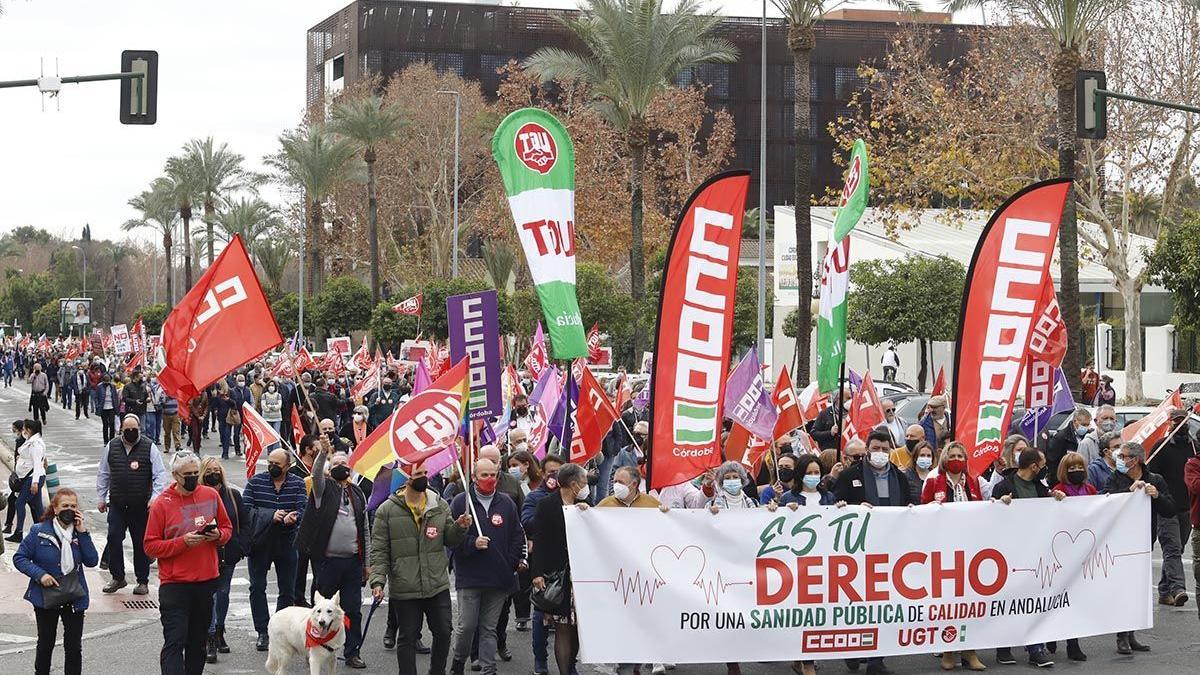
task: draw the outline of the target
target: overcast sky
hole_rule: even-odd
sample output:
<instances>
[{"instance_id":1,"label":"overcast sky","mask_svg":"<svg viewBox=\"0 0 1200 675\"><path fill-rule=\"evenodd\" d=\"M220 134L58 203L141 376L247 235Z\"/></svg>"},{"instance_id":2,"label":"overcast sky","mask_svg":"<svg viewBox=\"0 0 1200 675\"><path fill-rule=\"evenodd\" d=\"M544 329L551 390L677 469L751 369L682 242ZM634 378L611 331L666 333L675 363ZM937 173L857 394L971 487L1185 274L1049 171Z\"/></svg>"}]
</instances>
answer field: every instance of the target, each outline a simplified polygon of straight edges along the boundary
<instances>
[{"instance_id":1,"label":"overcast sky","mask_svg":"<svg viewBox=\"0 0 1200 675\"><path fill-rule=\"evenodd\" d=\"M60 76L117 72L122 49L154 49L160 53L158 123L153 126L123 126L118 123L118 84L114 82L65 85L60 101L44 100L34 87L0 91L0 234L20 225L30 224L72 237L88 221L96 238L121 237L120 224L135 215L125 202L161 173L163 161L191 138L211 135L245 156L256 169L263 155L274 150L279 132L297 122L304 105L305 30L348 4L346 0L2 0L5 11L0 17L0 81L37 77L40 57L45 59L46 75L54 73L56 57ZM741 15L758 14L759 2L712 2L724 14ZM524 0L524 6L574 7L574 0Z\"/></svg>"}]
</instances>

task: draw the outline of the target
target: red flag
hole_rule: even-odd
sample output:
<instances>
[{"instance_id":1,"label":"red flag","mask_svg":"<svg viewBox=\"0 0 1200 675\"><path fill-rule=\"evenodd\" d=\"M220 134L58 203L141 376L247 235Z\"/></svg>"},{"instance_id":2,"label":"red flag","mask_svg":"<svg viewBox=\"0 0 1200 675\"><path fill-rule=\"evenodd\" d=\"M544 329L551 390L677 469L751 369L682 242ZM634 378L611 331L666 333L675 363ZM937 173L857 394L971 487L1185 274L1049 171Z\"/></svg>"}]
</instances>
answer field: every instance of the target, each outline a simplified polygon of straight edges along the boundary
<instances>
[{"instance_id":1,"label":"red flag","mask_svg":"<svg viewBox=\"0 0 1200 675\"><path fill-rule=\"evenodd\" d=\"M125 373L131 373L138 367L144 366L145 358L145 352L138 350L133 352L128 362L125 367Z\"/></svg>"},{"instance_id":2,"label":"red flag","mask_svg":"<svg viewBox=\"0 0 1200 675\"><path fill-rule=\"evenodd\" d=\"M605 392L587 367L583 367L579 381L579 398L576 411L576 431L571 444L570 462L582 465L597 454L601 449L602 442L619 416Z\"/></svg>"},{"instance_id":3,"label":"red flag","mask_svg":"<svg viewBox=\"0 0 1200 675\"><path fill-rule=\"evenodd\" d=\"M601 340L597 321L590 330L587 335L588 361L593 362L601 360L603 356L601 345Z\"/></svg>"},{"instance_id":4,"label":"red flag","mask_svg":"<svg viewBox=\"0 0 1200 675\"><path fill-rule=\"evenodd\" d=\"M305 434L304 427L302 423L301 418L298 412L299 406L299 400L292 406L291 417L293 432L294 447L299 448L300 442ZM297 387L304 386L301 384L297 384Z\"/></svg>"},{"instance_id":5,"label":"red flag","mask_svg":"<svg viewBox=\"0 0 1200 675\"><path fill-rule=\"evenodd\" d=\"M742 224L750 177L748 171L730 171L708 179L690 196L674 228L667 251L652 362L651 405L653 443L649 466L649 483L652 490L679 484L721 463L720 433L727 375L729 367Z\"/></svg>"},{"instance_id":6,"label":"red flag","mask_svg":"<svg viewBox=\"0 0 1200 675\"><path fill-rule=\"evenodd\" d=\"M170 313L163 325L162 342L166 355L166 365L158 377L165 391L184 405L202 389L223 375L281 343L283 339L240 236L235 236L195 285Z\"/></svg>"},{"instance_id":7,"label":"red flag","mask_svg":"<svg viewBox=\"0 0 1200 675\"><path fill-rule=\"evenodd\" d=\"M863 376L862 384L854 395L849 413L849 420L843 431L843 439L848 441L855 437L865 439L872 429L885 420L881 403L869 372Z\"/></svg>"},{"instance_id":8,"label":"red flag","mask_svg":"<svg viewBox=\"0 0 1200 675\"><path fill-rule=\"evenodd\" d=\"M365 335L360 349L354 355L351 360L356 367L361 370L369 369L373 364L373 360L367 348L367 341Z\"/></svg>"},{"instance_id":9,"label":"red flag","mask_svg":"<svg viewBox=\"0 0 1200 675\"><path fill-rule=\"evenodd\" d=\"M249 402L244 402L242 408L242 433L246 443L246 454L245 458L247 480L253 476L256 464L264 449L275 443L281 443L281 439L272 426L263 419Z\"/></svg>"},{"instance_id":10,"label":"red flag","mask_svg":"<svg viewBox=\"0 0 1200 675\"><path fill-rule=\"evenodd\" d=\"M398 314L419 316L421 314L423 297L423 293L419 293L393 306L392 310Z\"/></svg>"},{"instance_id":11,"label":"red flag","mask_svg":"<svg viewBox=\"0 0 1200 675\"><path fill-rule=\"evenodd\" d=\"M624 409L625 403L629 402L632 398L632 393L627 384L627 378L626 374L623 370L618 376L615 394L615 407L618 412Z\"/></svg>"},{"instance_id":12,"label":"red flag","mask_svg":"<svg viewBox=\"0 0 1200 675\"><path fill-rule=\"evenodd\" d=\"M1148 452L1153 445L1163 439L1170 430L1170 422L1169 417L1172 410L1178 408L1183 408L1180 391L1177 389L1157 406L1151 414L1125 427L1122 431L1122 442L1140 442Z\"/></svg>"},{"instance_id":13,"label":"red flag","mask_svg":"<svg viewBox=\"0 0 1200 675\"><path fill-rule=\"evenodd\" d=\"M725 451L725 456L727 460L737 461L747 468L753 475L757 473L762 459L771 446L770 443L753 435L750 431L738 423L734 422L726 440Z\"/></svg>"},{"instance_id":14,"label":"red flag","mask_svg":"<svg viewBox=\"0 0 1200 675\"><path fill-rule=\"evenodd\" d=\"M1052 280L1048 277L1044 284L1030 338L1025 377L1026 384L1025 401L1026 409L1051 406L1054 399L1055 375L1063 360L1067 347L1067 331L1062 318Z\"/></svg>"},{"instance_id":15,"label":"red flag","mask_svg":"<svg viewBox=\"0 0 1200 675\"><path fill-rule=\"evenodd\" d=\"M940 367L930 396L944 395L946 392L946 384L944 366Z\"/></svg>"},{"instance_id":16,"label":"red flag","mask_svg":"<svg viewBox=\"0 0 1200 675\"><path fill-rule=\"evenodd\" d=\"M302 346L294 357L295 364L295 368L301 372L315 368L317 364L315 360L305 346Z\"/></svg>"},{"instance_id":17,"label":"red flag","mask_svg":"<svg viewBox=\"0 0 1200 675\"><path fill-rule=\"evenodd\" d=\"M966 446L970 473L977 476L998 457L1008 429L1040 302L1056 245L1062 212L1071 183L1060 179L1034 184L1018 192L994 213L979 238L968 273L962 304L955 358L951 420L954 438Z\"/></svg>"},{"instance_id":18,"label":"red flag","mask_svg":"<svg viewBox=\"0 0 1200 675\"><path fill-rule=\"evenodd\" d=\"M783 366L772 394L772 399L779 417L774 427L773 440L777 440L799 427L803 426L804 422L787 368Z\"/></svg>"},{"instance_id":19,"label":"red flag","mask_svg":"<svg viewBox=\"0 0 1200 675\"><path fill-rule=\"evenodd\" d=\"M828 397L820 393L818 382L813 381L800 392L798 399L798 406L802 417L805 423L811 422L816 419L820 412L829 406L829 402Z\"/></svg>"}]
</instances>

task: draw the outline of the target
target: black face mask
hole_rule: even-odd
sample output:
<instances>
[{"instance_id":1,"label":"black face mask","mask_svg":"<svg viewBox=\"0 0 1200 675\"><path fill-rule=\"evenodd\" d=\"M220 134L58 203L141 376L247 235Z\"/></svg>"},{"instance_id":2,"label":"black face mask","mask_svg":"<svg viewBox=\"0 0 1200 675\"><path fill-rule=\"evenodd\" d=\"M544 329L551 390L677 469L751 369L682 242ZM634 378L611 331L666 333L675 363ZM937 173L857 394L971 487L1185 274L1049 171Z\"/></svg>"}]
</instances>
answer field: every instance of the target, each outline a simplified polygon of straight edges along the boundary
<instances>
[{"instance_id":1,"label":"black face mask","mask_svg":"<svg viewBox=\"0 0 1200 675\"><path fill-rule=\"evenodd\" d=\"M795 475L795 471L791 468L780 468L778 472L778 476L780 481L785 483L790 482L794 479Z\"/></svg>"},{"instance_id":2,"label":"black face mask","mask_svg":"<svg viewBox=\"0 0 1200 675\"><path fill-rule=\"evenodd\" d=\"M64 527L67 526L73 525L75 521L76 513L73 509L68 509L59 510L57 517L60 522Z\"/></svg>"},{"instance_id":3,"label":"black face mask","mask_svg":"<svg viewBox=\"0 0 1200 675\"><path fill-rule=\"evenodd\" d=\"M1084 484L1087 479L1087 471L1080 469L1070 470L1067 473L1068 481L1073 485L1079 486Z\"/></svg>"},{"instance_id":4,"label":"black face mask","mask_svg":"<svg viewBox=\"0 0 1200 675\"><path fill-rule=\"evenodd\" d=\"M528 412L528 407L524 406L519 407L514 407L513 411L517 416L524 417Z\"/></svg>"},{"instance_id":5,"label":"black face mask","mask_svg":"<svg viewBox=\"0 0 1200 675\"><path fill-rule=\"evenodd\" d=\"M905 445L909 453L911 454L915 452L915 446L921 441L918 439L905 439Z\"/></svg>"},{"instance_id":6,"label":"black face mask","mask_svg":"<svg viewBox=\"0 0 1200 675\"><path fill-rule=\"evenodd\" d=\"M199 483L199 476L195 475L183 476L182 487L189 492L195 491Z\"/></svg>"},{"instance_id":7,"label":"black face mask","mask_svg":"<svg viewBox=\"0 0 1200 675\"><path fill-rule=\"evenodd\" d=\"M209 486L215 488L220 486L221 482L221 478L220 474L214 473L205 474L204 479L204 483Z\"/></svg>"},{"instance_id":8,"label":"black face mask","mask_svg":"<svg viewBox=\"0 0 1200 675\"><path fill-rule=\"evenodd\" d=\"M271 464L268 468L269 475L274 479L276 479L283 475L283 468L277 465Z\"/></svg>"},{"instance_id":9,"label":"black face mask","mask_svg":"<svg viewBox=\"0 0 1200 675\"><path fill-rule=\"evenodd\" d=\"M410 479L409 484L414 491L421 492L425 492L428 488L428 480L427 476L421 476L421 477Z\"/></svg>"},{"instance_id":10,"label":"black face mask","mask_svg":"<svg viewBox=\"0 0 1200 675\"><path fill-rule=\"evenodd\" d=\"M139 439L140 433L138 429L124 429L122 432L122 436L125 442L131 445L135 444Z\"/></svg>"},{"instance_id":11,"label":"black face mask","mask_svg":"<svg viewBox=\"0 0 1200 675\"><path fill-rule=\"evenodd\" d=\"M1048 474L1048 467L1042 467L1036 476L1037 480L1043 481L1047 478Z\"/></svg>"},{"instance_id":12,"label":"black face mask","mask_svg":"<svg viewBox=\"0 0 1200 675\"><path fill-rule=\"evenodd\" d=\"M342 465L331 467L330 474L333 479L337 481L344 481L349 478L351 472L348 466Z\"/></svg>"},{"instance_id":13,"label":"black face mask","mask_svg":"<svg viewBox=\"0 0 1200 675\"><path fill-rule=\"evenodd\" d=\"M335 440L335 432L333 431L326 431L325 435L331 442Z\"/></svg>"}]
</instances>

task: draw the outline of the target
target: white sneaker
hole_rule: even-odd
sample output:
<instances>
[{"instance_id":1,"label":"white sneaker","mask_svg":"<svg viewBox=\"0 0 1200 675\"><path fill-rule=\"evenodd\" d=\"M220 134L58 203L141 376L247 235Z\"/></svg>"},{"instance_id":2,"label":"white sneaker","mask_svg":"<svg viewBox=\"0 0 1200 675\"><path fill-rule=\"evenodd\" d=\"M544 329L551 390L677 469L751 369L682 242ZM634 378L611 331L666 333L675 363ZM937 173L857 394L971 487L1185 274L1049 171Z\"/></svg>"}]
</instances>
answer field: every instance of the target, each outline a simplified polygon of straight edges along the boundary
<instances>
[{"instance_id":1,"label":"white sneaker","mask_svg":"<svg viewBox=\"0 0 1200 675\"><path fill-rule=\"evenodd\" d=\"M666 671L667 667L666 664L658 663L654 663L652 669L653 675L663 675Z\"/></svg>"}]
</instances>

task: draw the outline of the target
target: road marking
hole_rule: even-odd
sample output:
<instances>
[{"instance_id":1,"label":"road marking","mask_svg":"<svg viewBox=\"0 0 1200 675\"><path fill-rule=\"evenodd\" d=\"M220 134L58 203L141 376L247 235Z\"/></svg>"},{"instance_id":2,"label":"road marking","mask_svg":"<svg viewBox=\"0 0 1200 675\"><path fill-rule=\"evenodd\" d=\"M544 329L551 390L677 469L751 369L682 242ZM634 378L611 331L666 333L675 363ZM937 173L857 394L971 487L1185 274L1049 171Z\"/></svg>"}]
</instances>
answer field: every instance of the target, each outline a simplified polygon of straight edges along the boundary
<instances>
[{"instance_id":1,"label":"road marking","mask_svg":"<svg viewBox=\"0 0 1200 675\"><path fill-rule=\"evenodd\" d=\"M17 643L36 641L36 637L26 636L7 633L0 633L0 642Z\"/></svg>"},{"instance_id":2,"label":"road marking","mask_svg":"<svg viewBox=\"0 0 1200 675\"><path fill-rule=\"evenodd\" d=\"M141 627L150 623L158 623L159 618L151 618L137 619L128 621L88 633L85 633L82 637L83 641L99 637L103 637ZM11 648L4 650L0 650L0 656L20 653L36 648L36 643L24 646ZM56 646L62 646L62 639L56 641ZM31 640L36 640L36 638L28 638Z\"/></svg>"}]
</instances>

